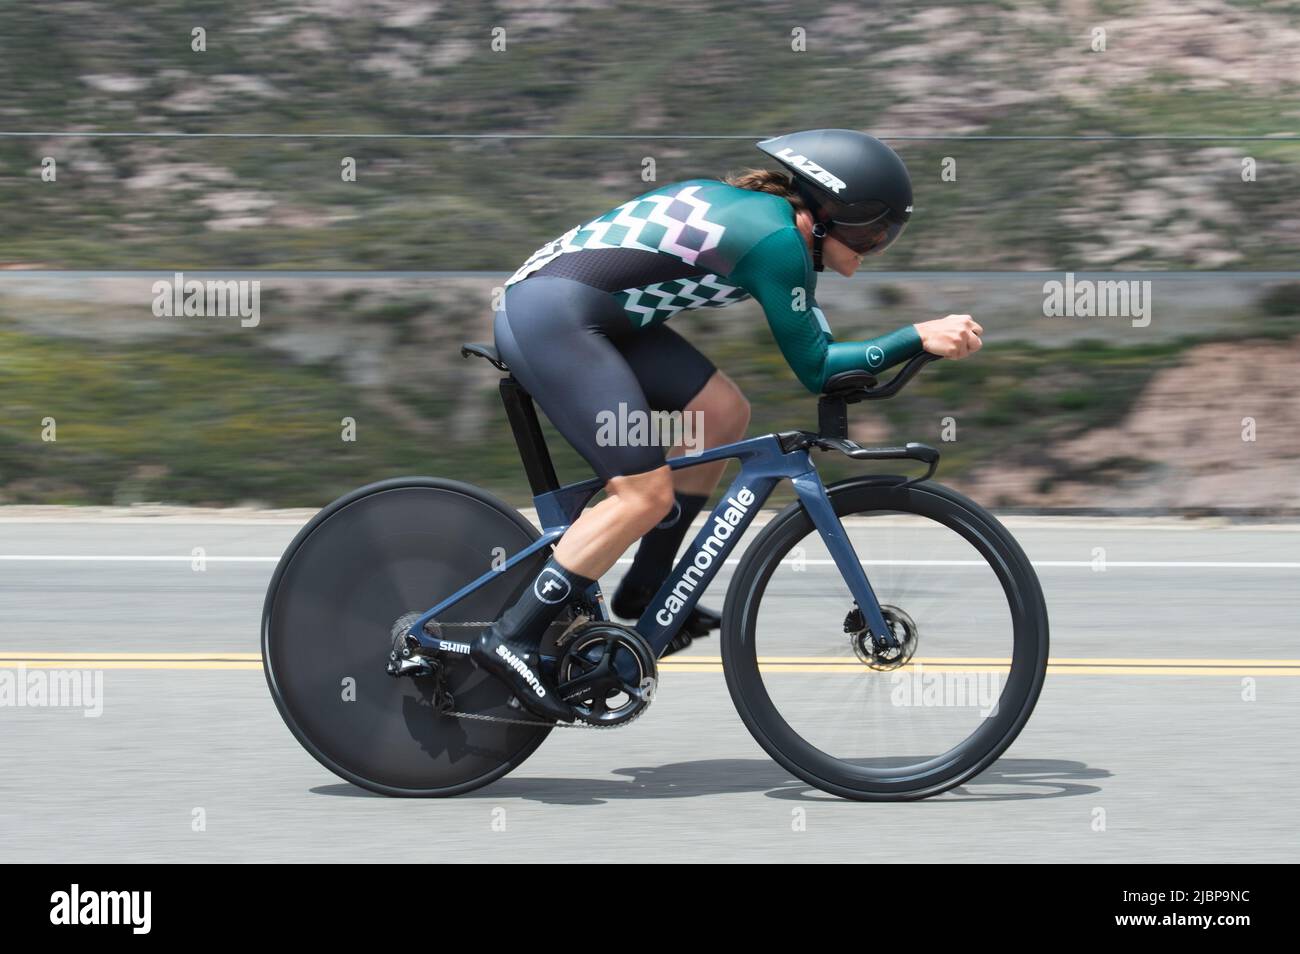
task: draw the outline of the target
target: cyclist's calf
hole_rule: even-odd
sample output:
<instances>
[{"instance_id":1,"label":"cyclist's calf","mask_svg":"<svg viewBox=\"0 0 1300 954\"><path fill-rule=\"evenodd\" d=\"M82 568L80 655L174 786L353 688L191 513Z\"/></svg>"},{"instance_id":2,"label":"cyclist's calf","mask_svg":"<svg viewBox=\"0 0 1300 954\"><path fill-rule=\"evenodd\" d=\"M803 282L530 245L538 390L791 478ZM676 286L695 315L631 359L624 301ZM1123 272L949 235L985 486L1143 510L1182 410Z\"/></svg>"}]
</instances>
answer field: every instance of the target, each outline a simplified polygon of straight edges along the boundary
<instances>
[{"instance_id":1,"label":"cyclist's calf","mask_svg":"<svg viewBox=\"0 0 1300 954\"><path fill-rule=\"evenodd\" d=\"M555 558L565 568L595 580L609 570L628 547L661 521L672 511L675 500L671 470L666 465L646 473L611 478L604 486L608 497L584 511L565 533L555 548Z\"/></svg>"}]
</instances>

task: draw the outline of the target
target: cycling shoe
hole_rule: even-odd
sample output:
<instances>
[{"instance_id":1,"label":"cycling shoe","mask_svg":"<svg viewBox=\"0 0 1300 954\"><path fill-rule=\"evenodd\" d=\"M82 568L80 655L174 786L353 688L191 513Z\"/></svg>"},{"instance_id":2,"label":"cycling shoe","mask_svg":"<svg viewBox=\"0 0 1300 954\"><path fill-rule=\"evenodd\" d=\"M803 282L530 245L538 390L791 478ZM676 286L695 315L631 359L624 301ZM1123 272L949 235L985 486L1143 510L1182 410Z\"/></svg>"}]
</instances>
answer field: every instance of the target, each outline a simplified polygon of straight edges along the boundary
<instances>
[{"instance_id":1,"label":"cycling shoe","mask_svg":"<svg viewBox=\"0 0 1300 954\"><path fill-rule=\"evenodd\" d=\"M720 614L710 609L696 605L687 616L682 628L688 631L696 638L708 635L710 631L720 628L721 622Z\"/></svg>"},{"instance_id":2,"label":"cycling shoe","mask_svg":"<svg viewBox=\"0 0 1300 954\"><path fill-rule=\"evenodd\" d=\"M524 708L538 717L556 721L571 722L577 717L572 707L558 698L553 689L544 682L538 667L538 657L534 649L509 643L503 639L495 624L486 629L471 646L470 656L475 665L500 679L510 687Z\"/></svg>"}]
</instances>

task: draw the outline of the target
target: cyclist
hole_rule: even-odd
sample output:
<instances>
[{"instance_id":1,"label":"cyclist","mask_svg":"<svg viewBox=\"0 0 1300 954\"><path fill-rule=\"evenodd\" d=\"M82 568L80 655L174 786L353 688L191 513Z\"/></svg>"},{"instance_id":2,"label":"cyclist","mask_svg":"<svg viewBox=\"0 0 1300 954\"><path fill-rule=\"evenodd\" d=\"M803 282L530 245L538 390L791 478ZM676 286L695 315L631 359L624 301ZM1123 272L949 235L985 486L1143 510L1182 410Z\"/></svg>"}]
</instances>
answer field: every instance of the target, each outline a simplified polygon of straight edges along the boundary
<instances>
[{"instance_id":1,"label":"cyclist","mask_svg":"<svg viewBox=\"0 0 1300 954\"><path fill-rule=\"evenodd\" d=\"M778 346L799 381L815 395L835 373L856 369L879 372L922 351L958 359L980 348L981 327L965 314L914 324L865 341L835 341L814 296L817 275L825 266L851 277L866 256L882 253L901 235L912 213L912 188L905 164L889 147L869 135L846 129L795 132L758 143L785 171L749 170L722 180L693 179L664 186L616 207L541 247L507 280L503 306L495 318L495 344L502 359L560 432L605 481L606 497L572 523L531 586L473 645L474 661L509 684L527 710L543 717L572 722L573 712L544 682L535 655L542 635L573 595L585 590L640 538L633 562L611 601L617 617L637 619L666 578L685 533L715 487L726 461L671 472L662 446L646 441L611 441L602 420L650 418L650 411L679 411L703 421L702 449L742 439L749 421L749 406L733 381L664 322L680 310L727 305L753 297L761 305ZM696 606L664 653L674 652L720 624L717 613Z\"/></svg>"}]
</instances>

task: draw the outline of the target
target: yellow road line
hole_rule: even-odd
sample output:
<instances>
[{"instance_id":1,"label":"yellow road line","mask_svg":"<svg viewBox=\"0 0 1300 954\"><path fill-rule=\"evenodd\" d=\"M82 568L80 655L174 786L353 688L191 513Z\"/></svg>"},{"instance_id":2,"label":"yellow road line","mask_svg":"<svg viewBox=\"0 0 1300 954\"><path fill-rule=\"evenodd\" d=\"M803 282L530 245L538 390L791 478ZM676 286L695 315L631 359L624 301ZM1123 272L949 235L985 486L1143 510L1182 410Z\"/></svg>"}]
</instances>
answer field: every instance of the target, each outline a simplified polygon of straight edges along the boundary
<instances>
[{"instance_id":1,"label":"yellow road line","mask_svg":"<svg viewBox=\"0 0 1300 954\"><path fill-rule=\"evenodd\" d=\"M261 653L214 652L210 653L117 652L92 653L82 652L7 652L0 652L0 670L20 665L35 669L170 670L262 670Z\"/></svg>"},{"instance_id":2,"label":"yellow road line","mask_svg":"<svg viewBox=\"0 0 1300 954\"><path fill-rule=\"evenodd\" d=\"M1213 658L1167 657L1053 657L1049 660L1052 665L1146 665L1269 666L1300 667L1300 659ZM852 664L857 664L856 657L849 655L833 656L759 656L760 663ZM952 664L969 665L980 664L1009 665L1010 657L973 657L914 657L913 661L926 665L937 664ZM661 667L678 663L701 664L721 664L721 656L673 656L672 657L660 661Z\"/></svg>"}]
</instances>

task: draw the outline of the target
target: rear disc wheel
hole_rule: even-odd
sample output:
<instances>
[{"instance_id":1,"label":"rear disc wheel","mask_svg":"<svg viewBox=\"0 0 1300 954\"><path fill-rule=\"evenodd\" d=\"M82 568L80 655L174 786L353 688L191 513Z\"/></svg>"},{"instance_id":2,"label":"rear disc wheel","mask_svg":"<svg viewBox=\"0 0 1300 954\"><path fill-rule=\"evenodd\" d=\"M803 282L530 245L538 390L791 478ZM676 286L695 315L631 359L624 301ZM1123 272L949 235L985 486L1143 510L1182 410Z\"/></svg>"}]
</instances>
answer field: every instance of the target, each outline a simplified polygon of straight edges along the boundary
<instances>
[{"instance_id":1,"label":"rear disc wheel","mask_svg":"<svg viewBox=\"0 0 1300 954\"><path fill-rule=\"evenodd\" d=\"M394 621L411 611L423 612L490 569L503 553L512 555L536 540L539 532L516 511L474 486L427 477L387 481L361 488L323 509L295 538L280 561L266 596L262 632L264 666L272 697L293 735L320 763L347 781L389 796L446 796L464 793L498 779L523 762L545 738L550 728L462 719L439 714L437 680L426 677L392 677L386 671ZM445 664L445 684L458 710L517 719L509 688L463 659ZM542 552L466 597L439 622L492 621L546 560ZM466 641L478 636L478 628L446 628L447 638Z\"/></svg>"}]
</instances>

